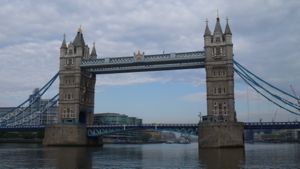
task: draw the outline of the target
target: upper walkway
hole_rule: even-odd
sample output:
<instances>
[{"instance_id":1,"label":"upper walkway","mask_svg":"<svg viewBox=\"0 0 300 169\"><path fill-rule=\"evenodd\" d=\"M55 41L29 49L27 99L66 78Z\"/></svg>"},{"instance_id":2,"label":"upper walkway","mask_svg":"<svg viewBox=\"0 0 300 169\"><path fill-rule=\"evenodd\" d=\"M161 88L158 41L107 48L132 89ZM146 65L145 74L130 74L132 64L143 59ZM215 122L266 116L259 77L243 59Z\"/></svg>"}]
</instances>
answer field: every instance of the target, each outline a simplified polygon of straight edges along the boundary
<instances>
[{"instance_id":1,"label":"upper walkway","mask_svg":"<svg viewBox=\"0 0 300 169\"><path fill-rule=\"evenodd\" d=\"M205 51L193 51L195 52L171 53L167 54L145 55L139 52L133 56L121 57L117 57L94 59L90 59L82 60L81 67L93 73L100 74L121 73L134 72L157 71L166 70L183 69L204 68L205 64Z\"/></svg>"}]
</instances>

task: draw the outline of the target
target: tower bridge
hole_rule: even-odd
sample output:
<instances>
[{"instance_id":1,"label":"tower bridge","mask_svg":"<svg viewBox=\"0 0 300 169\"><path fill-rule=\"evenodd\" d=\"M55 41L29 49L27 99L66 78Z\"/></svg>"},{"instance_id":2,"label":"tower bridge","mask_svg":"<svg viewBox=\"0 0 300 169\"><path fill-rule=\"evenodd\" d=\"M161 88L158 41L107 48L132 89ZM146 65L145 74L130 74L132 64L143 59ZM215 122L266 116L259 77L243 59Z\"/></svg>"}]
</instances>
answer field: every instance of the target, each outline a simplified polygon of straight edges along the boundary
<instances>
[{"instance_id":1,"label":"tower bridge","mask_svg":"<svg viewBox=\"0 0 300 169\"><path fill-rule=\"evenodd\" d=\"M59 73L54 76L45 86L38 90L35 98L41 97L59 76L59 94L52 98L53 103L59 102L58 124L47 126L30 126L32 119L35 118L35 114L31 112L25 112L35 101L26 100L10 112L0 115L0 131L33 130L45 130L44 145L84 145L93 144L94 140L86 136L100 136L106 133L117 131L131 129L171 129L179 131L184 130L199 134L199 148L204 147L239 147L244 145L243 133L244 129L252 129L275 128L280 129L289 128L299 128L299 123L242 123L237 121L235 108L234 85L234 71L249 85L260 94L274 104L293 114L300 115L300 106L289 100L299 101L300 99L273 86L257 76L241 65L233 59L233 52L232 33L227 20L224 32L222 29L219 17L217 17L214 30L215 31L211 32L207 23L204 34L204 51L179 52L148 55L139 51L131 56L104 58L106 57L97 58L97 52L94 44L91 50L85 42L81 28L78 31L73 41L67 45L65 35L60 48L60 58ZM92 126L93 122L95 90L96 75L135 72L141 72L186 69L196 69L198 68L204 68L206 72L207 100L207 116L199 124L165 124L133 126ZM45 105L40 113L47 111L53 105ZM272 88L283 95L275 94L264 86ZM29 102L29 106L24 105Z\"/></svg>"},{"instance_id":2,"label":"tower bridge","mask_svg":"<svg viewBox=\"0 0 300 169\"><path fill-rule=\"evenodd\" d=\"M204 51L196 51L181 53L158 54L154 55L146 55L139 51L132 56L107 58L97 58L96 50L94 45L91 52L88 46L85 42L81 28L79 29L75 38L68 46L64 37L60 50L60 64L59 77L60 81L59 90L59 119L61 124L47 127L44 142L45 145L61 145L70 144L81 145L89 143L86 137L86 128L77 124L91 125L93 120L94 102L96 74L105 74L135 72L154 71L181 69L186 69L205 68L206 72L207 96L207 113L212 120L199 124L199 147L220 147L243 146L243 124L237 121L234 100L234 88L233 51L232 34L227 21L225 29L223 33L221 26L219 17L217 17L214 31L212 34L207 24L204 35Z\"/></svg>"}]
</instances>

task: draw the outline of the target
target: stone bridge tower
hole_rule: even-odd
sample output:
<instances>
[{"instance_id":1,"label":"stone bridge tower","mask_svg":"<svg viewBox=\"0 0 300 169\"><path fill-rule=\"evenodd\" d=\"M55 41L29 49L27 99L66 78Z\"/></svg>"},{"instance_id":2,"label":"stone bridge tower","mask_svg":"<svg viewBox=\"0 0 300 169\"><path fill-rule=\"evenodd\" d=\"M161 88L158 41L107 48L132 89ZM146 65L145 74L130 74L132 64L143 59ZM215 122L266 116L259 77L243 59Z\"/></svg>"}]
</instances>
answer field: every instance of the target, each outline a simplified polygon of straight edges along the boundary
<instances>
[{"instance_id":1,"label":"stone bridge tower","mask_svg":"<svg viewBox=\"0 0 300 169\"><path fill-rule=\"evenodd\" d=\"M80 27L73 42L70 42L67 47L65 39L63 40L62 45L60 51L60 72L59 76L60 80L59 91L60 96L59 105L59 118L61 123L76 123L91 125L93 122L94 100L94 92L96 79L95 74L92 74L79 67L83 59L89 59L91 58L96 59L96 53L95 46L93 46L92 53L89 52L89 47L85 43L82 31Z\"/></svg>"},{"instance_id":2,"label":"stone bridge tower","mask_svg":"<svg viewBox=\"0 0 300 169\"><path fill-rule=\"evenodd\" d=\"M199 132L199 147L218 147L239 146L243 146L243 127L241 123L237 123L234 98L234 81L233 58L233 50L232 35L227 19L225 30L223 33L221 26L219 17L217 17L214 31L211 35L207 20L204 36L204 46L206 57L206 63L205 67L206 71L207 97L207 116L203 118L203 122L200 123Z\"/></svg>"},{"instance_id":3,"label":"stone bridge tower","mask_svg":"<svg viewBox=\"0 0 300 169\"><path fill-rule=\"evenodd\" d=\"M74 40L67 45L65 36L60 49L60 67L59 76L60 80L59 87L59 124L47 127L45 132L44 145L87 145L88 141L86 134L86 125L90 125L93 123L94 103L94 93L96 78L95 74L90 73L80 67L81 61L85 59L96 59L97 56L94 44L91 54L89 48L85 43L83 36L82 30L80 27Z\"/></svg>"}]
</instances>

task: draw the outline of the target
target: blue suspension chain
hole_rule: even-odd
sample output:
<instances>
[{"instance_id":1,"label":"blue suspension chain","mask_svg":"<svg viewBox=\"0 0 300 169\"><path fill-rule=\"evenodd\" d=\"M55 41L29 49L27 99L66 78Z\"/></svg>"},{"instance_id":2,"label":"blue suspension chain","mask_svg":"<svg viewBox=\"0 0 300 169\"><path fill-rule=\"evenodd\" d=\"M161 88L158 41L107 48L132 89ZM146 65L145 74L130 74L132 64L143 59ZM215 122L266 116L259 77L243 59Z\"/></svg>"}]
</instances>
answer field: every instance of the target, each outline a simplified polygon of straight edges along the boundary
<instances>
[{"instance_id":1,"label":"blue suspension chain","mask_svg":"<svg viewBox=\"0 0 300 169\"><path fill-rule=\"evenodd\" d=\"M255 77L269 86L277 90L277 91L281 91L280 92L289 96L297 100L300 100L300 98L297 98L297 97L290 94L274 86L262 79L251 72L246 68L237 62L238 61L233 60L234 64L235 64L242 67L243 69Z\"/></svg>"},{"instance_id":2,"label":"blue suspension chain","mask_svg":"<svg viewBox=\"0 0 300 169\"><path fill-rule=\"evenodd\" d=\"M43 95L49 88L54 82L57 78L59 74L60 73L56 73L41 89L39 89L35 95L39 96L39 97ZM14 117L10 117L10 118L5 120L1 122L1 126L4 122L5 123L7 124L11 119L16 117L21 114L26 110L33 104L38 100L36 96L34 100L31 104L21 111L16 115ZM29 102L30 98L29 98L26 100L18 106L12 110L2 115L1 117L5 117L8 114L12 113L17 110L21 108L23 106L28 102ZM42 93L39 92L43 91L42 92Z\"/></svg>"},{"instance_id":3,"label":"blue suspension chain","mask_svg":"<svg viewBox=\"0 0 300 169\"><path fill-rule=\"evenodd\" d=\"M257 89L248 81L247 81L246 77L243 77L246 75L244 75L235 68L234 69L234 70L243 80L257 92L269 101L281 108L293 114L300 116L300 114L286 108L279 104L273 100L269 98L265 95L262 93Z\"/></svg>"},{"instance_id":4,"label":"blue suspension chain","mask_svg":"<svg viewBox=\"0 0 300 169\"><path fill-rule=\"evenodd\" d=\"M242 68L237 65L236 65L240 70L241 71L242 71L246 78L254 84L262 89L272 96L279 100L285 104L287 104L292 107L300 111L300 106L289 101L271 92L265 88L255 81L252 77L248 75L249 74L242 69Z\"/></svg>"}]
</instances>

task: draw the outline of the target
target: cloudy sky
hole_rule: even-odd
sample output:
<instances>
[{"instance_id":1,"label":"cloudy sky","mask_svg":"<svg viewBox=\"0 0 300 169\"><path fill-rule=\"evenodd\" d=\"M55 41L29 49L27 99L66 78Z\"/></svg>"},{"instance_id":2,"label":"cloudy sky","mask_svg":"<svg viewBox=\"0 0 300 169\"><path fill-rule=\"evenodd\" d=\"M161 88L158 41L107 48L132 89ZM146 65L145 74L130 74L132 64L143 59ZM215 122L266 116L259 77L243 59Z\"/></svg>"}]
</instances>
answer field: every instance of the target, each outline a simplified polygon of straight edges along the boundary
<instances>
[{"instance_id":1,"label":"cloudy sky","mask_svg":"<svg viewBox=\"0 0 300 169\"><path fill-rule=\"evenodd\" d=\"M67 41L72 41L79 26L83 27L85 40L90 46L95 42L99 57L112 57L132 55L135 51L140 50L148 54L167 52L181 52L199 50L203 50L203 36L206 17L209 21L209 27L213 30L218 9L223 28L228 16L233 34L234 52L236 60L260 76L278 87L290 92L291 83L300 96L300 53L299 49L300 43L300 1L296 0L252 0L247 1L233 0L229 1L173 0L93 0L86 1L82 0L73 1L61 0L43 1L1 0L0 13L0 106L16 106L28 97L34 88L41 86L49 80L58 70L60 44L64 33L67 35ZM122 113L143 118L145 122L197 122L199 111L206 115L206 98L205 73L203 69L196 70L184 70L157 72L105 75L97 75L96 100L95 113L106 112L115 112ZM294 120L298 118L274 106L259 96L242 81L236 77L236 108L238 119L242 121L257 121L261 119L265 121L271 121L274 117L276 121ZM47 97L59 91L57 85L51 89Z\"/></svg>"}]
</instances>

